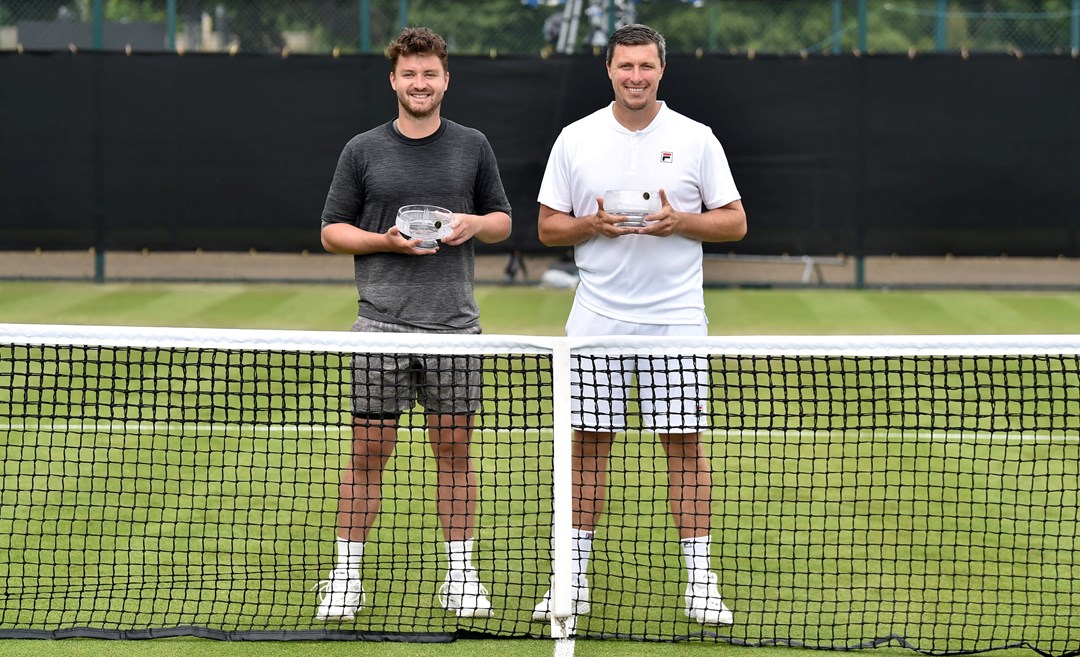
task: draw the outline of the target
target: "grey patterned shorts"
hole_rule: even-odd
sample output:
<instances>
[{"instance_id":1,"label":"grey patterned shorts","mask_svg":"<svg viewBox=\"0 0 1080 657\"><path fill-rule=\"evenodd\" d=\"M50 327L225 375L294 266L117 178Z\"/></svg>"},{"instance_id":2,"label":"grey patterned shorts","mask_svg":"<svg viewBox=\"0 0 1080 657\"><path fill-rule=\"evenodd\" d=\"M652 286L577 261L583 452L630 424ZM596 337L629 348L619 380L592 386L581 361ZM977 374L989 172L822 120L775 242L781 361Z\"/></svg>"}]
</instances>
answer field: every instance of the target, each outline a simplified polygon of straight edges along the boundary
<instances>
[{"instance_id":1,"label":"grey patterned shorts","mask_svg":"<svg viewBox=\"0 0 1080 657\"><path fill-rule=\"evenodd\" d=\"M480 406L482 375L482 357L470 355L359 354L353 357L353 377L352 410L354 416L384 418L396 417L412 409L417 402L429 413L462 415L475 412ZM388 332L435 333L431 331L358 317L351 330L355 332ZM482 331L479 327L461 330L444 331L452 334L477 334Z\"/></svg>"}]
</instances>

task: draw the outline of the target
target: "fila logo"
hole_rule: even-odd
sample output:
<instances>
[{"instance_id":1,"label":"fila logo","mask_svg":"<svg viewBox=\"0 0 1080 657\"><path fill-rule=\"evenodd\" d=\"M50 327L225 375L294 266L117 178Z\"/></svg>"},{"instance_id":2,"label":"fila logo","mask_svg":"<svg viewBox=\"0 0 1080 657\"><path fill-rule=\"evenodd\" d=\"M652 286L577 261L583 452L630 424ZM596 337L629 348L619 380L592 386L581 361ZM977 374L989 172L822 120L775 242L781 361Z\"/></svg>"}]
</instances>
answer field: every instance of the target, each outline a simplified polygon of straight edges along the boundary
<instances>
[{"instance_id":1,"label":"fila logo","mask_svg":"<svg viewBox=\"0 0 1080 657\"><path fill-rule=\"evenodd\" d=\"M669 151L661 151L661 163L672 163L673 157L673 153Z\"/></svg>"}]
</instances>

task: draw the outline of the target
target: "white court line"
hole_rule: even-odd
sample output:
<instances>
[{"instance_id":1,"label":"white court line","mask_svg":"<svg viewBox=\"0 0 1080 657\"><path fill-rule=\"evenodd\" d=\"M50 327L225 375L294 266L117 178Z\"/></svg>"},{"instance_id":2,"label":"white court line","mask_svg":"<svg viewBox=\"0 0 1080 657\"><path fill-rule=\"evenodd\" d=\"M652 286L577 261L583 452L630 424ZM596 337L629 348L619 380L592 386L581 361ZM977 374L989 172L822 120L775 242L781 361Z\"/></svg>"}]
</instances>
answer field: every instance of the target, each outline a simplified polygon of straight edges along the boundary
<instances>
[{"instance_id":1,"label":"white court line","mask_svg":"<svg viewBox=\"0 0 1080 657\"><path fill-rule=\"evenodd\" d=\"M555 638L554 657L574 657L575 647L575 642L574 635L576 631L576 627L577 615L573 615L562 620L553 617L551 621L552 633Z\"/></svg>"},{"instance_id":2,"label":"white court line","mask_svg":"<svg viewBox=\"0 0 1080 657\"><path fill-rule=\"evenodd\" d=\"M752 438L756 436L808 439L834 437L850 437L882 439L891 438L914 438L919 440L976 443L1018 443L1039 442L1080 443L1080 433L1072 435L1044 433L1004 432L981 431L927 430L873 429L852 430L834 429L810 429L792 430L770 429L756 430L752 429L734 430L714 429L707 432L719 441L728 436L748 437Z\"/></svg>"},{"instance_id":3,"label":"white court line","mask_svg":"<svg viewBox=\"0 0 1080 657\"><path fill-rule=\"evenodd\" d=\"M278 425L231 423L191 423L139 421L109 421L84 421L18 422L0 423L0 431L90 432L140 434L171 433L194 434L246 434L270 435L274 434L295 436L308 435L333 435L349 433L350 427L331 425Z\"/></svg>"},{"instance_id":4,"label":"white court line","mask_svg":"<svg viewBox=\"0 0 1080 657\"><path fill-rule=\"evenodd\" d=\"M351 433L351 425L318 425L235 423L189 423L170 421L119 421L115 420L65 421L60 420L41 422L0 422L0 431L89 432L128 434L178 433L185 435L223 434L228 435L244 434L302 436L314 436L347 435ZM515 428L509 429L479 428L475 431L485 434L536 432L550 433L551 429ZM421 430L425 428L404 426L398 429L404 431Z\"/></svg>"},{"instance_id":5,"label":"white court line","mask_svg":"<svg viewBox=\"0 0 1080 657\"><path fill-rule=\"evenodd\" d=\"M335 436L348 434L351 430L350 425L317 425L237 423L189 423L170 421L125 421L111 420L68 421L59 420L42 422L0 422L0 431L34 431L124 433L139 434L170 433L195 434L311 436ZM973 431L948 431L881 429L844 430L840 429L711 429L702 432L718 440L730 437L752 438L757 437L803 439L816 439L833 437L898 438L915 438L919 440L978 443L1028 443L1033 442L1080 443L1080 433L1073 435L1042 433ZM551 428L513 428L512 429L479 428L475 431L485 434L536 432L551 433ZM423 430L421 426L400 428L403 430ZM630 433L640 433L640 430L632 429Z\"/></svg>"}]
</instances>

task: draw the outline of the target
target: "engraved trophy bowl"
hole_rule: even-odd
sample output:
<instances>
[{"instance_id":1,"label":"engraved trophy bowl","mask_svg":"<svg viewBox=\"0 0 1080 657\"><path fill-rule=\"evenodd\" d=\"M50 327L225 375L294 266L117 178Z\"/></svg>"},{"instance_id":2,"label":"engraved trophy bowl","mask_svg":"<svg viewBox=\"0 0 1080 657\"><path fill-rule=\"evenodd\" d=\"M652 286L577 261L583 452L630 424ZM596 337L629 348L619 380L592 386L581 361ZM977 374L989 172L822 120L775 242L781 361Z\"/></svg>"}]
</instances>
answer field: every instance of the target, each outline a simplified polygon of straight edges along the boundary
<instances>
[{"instance_id":1,"label":"engraved trophy bowl","mask_svg":"<svg viewBox=\"0 0 1080 657\"><path fill-rule=\"evenodd\" d=\"M443 239L452 232L451 222L452 214L449 210L438 206L418 204L403 206L399 208L396 220L396 225L400 233L409 238L418 238L423 240L417 248L429 249L438 247L438 240Z\"/></svg>"},{"instance_id":2,"label":"engraved trophy bowl","mask_svg":"<svg viewBox=\"0 0 1080 657\"><path fill-rule=\"evenodd\" d=\"M627 227L645 227L645 217L658 211L662 208L658 191L644 190L608 190L603 195L605 209L608 213L627 217L619 225Z\"/></svg>"}]
</instances>

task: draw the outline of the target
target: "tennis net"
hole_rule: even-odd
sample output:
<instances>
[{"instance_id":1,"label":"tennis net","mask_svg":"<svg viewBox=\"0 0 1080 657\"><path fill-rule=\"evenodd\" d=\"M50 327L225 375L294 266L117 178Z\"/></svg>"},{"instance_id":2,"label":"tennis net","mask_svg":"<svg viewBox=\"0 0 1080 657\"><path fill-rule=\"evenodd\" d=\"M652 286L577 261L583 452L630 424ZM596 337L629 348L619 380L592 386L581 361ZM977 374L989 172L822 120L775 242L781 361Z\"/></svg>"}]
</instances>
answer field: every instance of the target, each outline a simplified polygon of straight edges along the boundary
<instances>
[{"instance_id":1,"label":"tennis net","mask_svg":"<svg viewBox=\"0 0 1080 657\"><path fill-rule=\"evenodd\" d=\"M71 636L449 640L459 636L579 636L848 648L897 643L929 652L965 652L1023 645L1059 657L1080 652L1080 545L1077 534L1080 482L1080 336L791 337L674 339L403 335L321 332L0 325L0 637ZM349 459L353 416L360 362L385 364L357 353L437 357L447 370L481 368L482 382L471 449L478 483L474 562L494 608L491 618L462 618L443 609L438 598L446 565L436 498L438 478L419 408L405 413L381 484L382 505L363 554L364 607L347 623L316 620L317 584L333 566L340 476ZM703 625L685 614L686 559L670 509L669 459L656 434L680 436L698 420L704 457L711 467L711 566L735 624ZM639 372L610 453L606 508L596 528L588 570L591 610L585 615L562 619L572 594L571 415L589 429L611 410L611 371L628 368ZM555 573L555 622L549 625L532 618Z\"/></svg>"}]
</instances>

